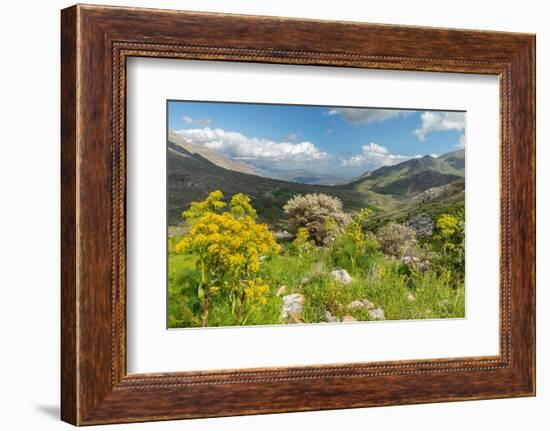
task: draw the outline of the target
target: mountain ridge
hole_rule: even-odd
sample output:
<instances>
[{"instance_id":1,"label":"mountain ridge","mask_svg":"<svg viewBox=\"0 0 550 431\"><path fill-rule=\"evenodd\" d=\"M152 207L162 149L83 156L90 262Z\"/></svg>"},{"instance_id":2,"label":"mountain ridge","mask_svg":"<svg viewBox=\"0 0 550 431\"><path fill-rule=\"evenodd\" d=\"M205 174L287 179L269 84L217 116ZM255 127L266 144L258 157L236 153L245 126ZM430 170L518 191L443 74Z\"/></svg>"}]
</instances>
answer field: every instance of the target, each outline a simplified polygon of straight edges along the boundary
<instances>
[{"instance_id":1,"label":"mountain ridge","mask_svg":"<svg viewBox=\"0 0 550 431\"><path fill-rule=\"evenodd\" d=\"M422 192L430 188L441 186L459 180L464 177L464 150L444 154L438 157L427 155L419 158L415 158L393 165L384 166L372 171L367 172L347 185L359 190L366 188L373 191L384 194L409 195Z\"/></svg>"},{"instance_id":2,"label":"mountain ridge","mask_svg":"<svg viewBox=\"0 0 550 431\"><path fill-rule=\"evenodd\" d=\"M191 155L194 154L203 157L216 165L226 169L248 174L261 175L262 171L255 167L246 163L240 161L236 161L224 156L212 149L202 146L194 144L183 138L170 129L168 139L169 150L176 151L178 147Z\"/></svg>"},{"instance_id":3,"label":"mountain ridge","mask_svg":"<svg viewBox=\"0 0 550 431\"><path fill-rule=\"evenodd\" d=\"M276 224L283 215L283 207L293 195L309 193L323 193L340 198L347 210L353 212L365 207L375 210L376 218L392 217L398 219L422 211L437 213L448 206L463 205L464 181L464 150L450 152L436 158L428 155L408 160L395 165L384 166L364 174L348 183L333 185L311 184L276 179L248 164L232 160L209 149L190 143L171 132L168 141L168 223L181 224L180 214L191 202L204 199L212 190L219 190L230 196L236 193L244 193L250 196L262 220Z\"/></svg>"}]
</instances>

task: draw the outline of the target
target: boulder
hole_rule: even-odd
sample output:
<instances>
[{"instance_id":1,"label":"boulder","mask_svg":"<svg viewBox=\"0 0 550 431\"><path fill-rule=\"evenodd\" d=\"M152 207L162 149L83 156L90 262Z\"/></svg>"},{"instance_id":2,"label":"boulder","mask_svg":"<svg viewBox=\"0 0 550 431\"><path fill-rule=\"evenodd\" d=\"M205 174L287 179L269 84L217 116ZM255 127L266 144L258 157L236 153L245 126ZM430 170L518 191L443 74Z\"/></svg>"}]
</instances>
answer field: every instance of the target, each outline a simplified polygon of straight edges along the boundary
<instances>
[{"instance_id":1,"label":"boulder","mask_svg":"<svg viewBox=\"0 0 550 431\"><path fill-rule=\"evenodd\" d=\"M275 237L277 240L284 241L288 241L293 239L293 235L286 230L282 230L284 231L279 231L275 232Z\"/></svg>"},{"instance_id":2,"label":"boulder","mask_svg":"<svg viewBox=\"0 0 550 431\"><path fill-rule=\"evenodd\" d=\"M303 306L305 301L305 297L301 294L295 293L283 297L283 303L281 315L283 320L291 321L296 323L300 320L300 316L303 310Z\"/></svg>"},{"instance_id":3,"label":"boulder","mask_svg":"<svg viewBox=\"0 0 550 431\"><path fill-rule=\"evenodd\" d=\"M369 315L372 320L385 320L385 318L384 311L379 307L375 309L369 311Z\"/></svg>"},{"instance_id":4,"label":"boulder","mask_svg":"<svg viewBox=\"0 0 550 431\"><path fill-rule=\"evenodd\" d=\"M353 278L349 275L347 271L343 269L339 269L341 270L332 270L330 274L335 281L344 284L348 284L352 282Z\"/></svg>"},{"instance_id":5,"label":"boulder","mask_svg":"<svg viewBox=\"0 0 550 431\"><path fill-rule=\"evenodd\" d=\"M415 300L415 296L411 293L408 293L407 296L407 300L411 302Z\"/></svg>"},{"instance_id":6,"label":"boulder","mask_svg":"<svg viewBox=\"0 0 550 431\"><path fill-rule=\"evenodd\" d=\"M325 313L325 321L328 323L332 323L339 322L338 318L330 313L330 311L326 310Z\"/></svg>"},{"instance_id":7,"label":"boulder","mask_svg":"<svg viewBox=\"0 0 550 431\"><path fill-rule=\"evenodd\" d=\"M351 311L357 310L366 309L370 310L375 308L375 305L370 301L366 299L361 299L363 300L356 300L348 304L347 309Z\"/></svg>"},{"instance_id":8,"label":"boulder","mask_svg":"<svg viewBox=\"0 0 550 431\"><path fill-rule=\"evenodd\" d=\"M362 301L356 300L347 305L347 309L351 311L363 309L364 307L364 303L363 305Z\"/></svg>"},{"instance_id":9,"label":"boulder","mask_svg":"<svg viewBox=\"0 0 550 431\"><path fill-rule=\"evenodd\" d=\"M366 299L362 299L361 302L363 303L364 307L365 308L370 310L375 308L375 305L370 301Z\"/></svg>"},{"instance_id":10,"label":"boulder","mask_svg":"<svg viewBox=\"0 0 550 431\"><path fill-rule=\"evenodd\" d=\"M354 317L350 315L347 315L343 317L342 322L353 322L357 321Z\"/></svg>"},{"instance_id":11,"label":"boulder","mask_svg":"<svg viewBox=\"0 0 550 431\"><path fill-rule=\"evenodd\" d=\"M425 214L421 214L411 218L404 223L405 225L410 227L415 230L418 237L422 237L431 236L433 233L434 226L433 222L429 216Z\"/></svg>"}]
</instances>

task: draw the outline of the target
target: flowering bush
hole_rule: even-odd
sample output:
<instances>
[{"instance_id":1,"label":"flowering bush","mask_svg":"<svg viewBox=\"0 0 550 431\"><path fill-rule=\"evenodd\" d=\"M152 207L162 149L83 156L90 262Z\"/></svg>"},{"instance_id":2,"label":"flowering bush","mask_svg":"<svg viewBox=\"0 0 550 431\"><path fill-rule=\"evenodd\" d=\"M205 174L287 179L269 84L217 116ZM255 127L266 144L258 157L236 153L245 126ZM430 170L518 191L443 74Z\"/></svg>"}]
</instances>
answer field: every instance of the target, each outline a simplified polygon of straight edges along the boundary
<instances>
[{"instance_id":1,"label":"flowering bush","mask_svg":"<svg viewBox=\"0 0 550 431\"><path fill-rule=\"evenodd\" d=\"M326 228L334 229L334 225L327 224L328 219L332 219L338 229L342 231L345 225L349 222L350 218L343 210L341 199L323 194L317 194L297 195L291 198L283 208L289 219L290 228L295 232L300 228L307 228L310 236L317 245L327 245L331 242L332 232Z\"/></svg>"},{"instance_id":2,"label":"flowering bush","mask_svg":"<svg viewBox=\"0 0 550 431\"><path fill-rule=\"evenodd\" d=\"M443 214L436 220L436 232L435 239L440 241L443 254L455 252L464 247L464 221L463 219L450 214Z\"/></svg>"},{"instance_id":3,"label":"flowering bush","mask_svg":"<svg viewBox=\"0 0 550 431\"><path fill-rule=\"evenodd\" d=\"M211 298L217 294L229 296L238 323L242 318L243 308L246 301L256 301L261 304L266 304L265 295L269 292L269 288L258 276L262 256L279 251L279 246L266 225L256 223L256 212L250 203L249 197L242 194L233 195L228 205L223 199L223 194L219 191L214 191L204 201L194 202L188 210L182 213L190 227L189 233L176 244L175 249L177 253L191 253L197 257L197 267L200 273L200 279L197 289L197 295L202 304L201 325L206 327L208 316L208 309Z\"/></svg>"},{"instance_id":4,"label":"flowering bush","mask_svg":"<svg viewBox=\"0 0 550 431\"><path fill-rule=\"evenodd\" d=\"M371 232L363 232L362 223L368 218L372 212L370 209L364 208L345 226L343 233L336 238L330 251L332 260L335 264L348 270L353 271L357 268L359 261L364 264L366 260L364 258L373 253L377 252L379 245Z\"/></svg>"},{"instance_id":5,"label":"flowering bush","mask_svg":"<svg viewBox=\"0 0 550 431\"><path fill-rule=\"evenodd\" d=\"M458 282L464 278L465 268L464 215L463 211L456 214L443 214L438 217L436 221L436 229L431 244L434 249L439 252L439 265L451 270L454 278Z\"/></svg>"},{"instance_id":6,"label":"flowering bush","mask_svg":"<svg viewBox=\"0 0 550 431\"><path fill-rule=\"evenodd\" d=\"M294 249L296 254L300 258L308 254L313 250L314 246L314 242L310 240L310 237L308 229L304 227L300 227L297 232L296 236L292 243Z\"/></svg>"}]
</instances>

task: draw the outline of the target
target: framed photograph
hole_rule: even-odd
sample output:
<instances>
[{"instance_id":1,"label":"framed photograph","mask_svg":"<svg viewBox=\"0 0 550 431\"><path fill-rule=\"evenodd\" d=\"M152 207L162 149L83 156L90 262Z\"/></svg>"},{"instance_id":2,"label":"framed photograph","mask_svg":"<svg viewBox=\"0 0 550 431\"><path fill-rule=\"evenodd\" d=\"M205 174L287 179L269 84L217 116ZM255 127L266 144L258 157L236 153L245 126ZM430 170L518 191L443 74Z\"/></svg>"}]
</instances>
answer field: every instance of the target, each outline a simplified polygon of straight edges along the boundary
<instances>
[{"instance_id":1,"label":"framed photograph","mask_svg":"<svg viewBox=\"0 0 550 431\"><path fill-rule=\"evenodd\" d=\"M82 425L528 396L535 395L535 35L81 5L62 10L62 401L62 420Z\"/></svg>"}]
</instances>

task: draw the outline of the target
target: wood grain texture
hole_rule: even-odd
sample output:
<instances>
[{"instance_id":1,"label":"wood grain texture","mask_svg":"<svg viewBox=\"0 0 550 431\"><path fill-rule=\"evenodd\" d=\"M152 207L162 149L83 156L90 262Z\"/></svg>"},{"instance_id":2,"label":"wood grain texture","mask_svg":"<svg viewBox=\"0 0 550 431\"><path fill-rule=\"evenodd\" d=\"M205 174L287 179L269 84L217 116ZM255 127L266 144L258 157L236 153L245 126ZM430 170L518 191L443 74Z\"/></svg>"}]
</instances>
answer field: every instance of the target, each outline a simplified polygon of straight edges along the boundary
<instances>
[{"instance_id":1,"label":"wood grain texture","mask_svg":"<svg viewBox=\"0 0 550 431\"><path fill-rule=\"evenodd\" d=\"M61 153L61 247L62 262L61 271L61 312L62 316L61 327L61 416L63 420L76 424L78 415L77 377L78 373L77 354L77 301L76 258L77 254L76 245L76 215L77 211L76 198L76 123L76 97L77 31L76 8L71 8L62 15L61 38L61 138L62 142Z\"/></svg>"},{"instance_id":2,"label":"wood grain texture","mask_svg":"<svg viewBox=\"0 0 550 431\"><path fill-rule=\"evenodd\" d=\"M535 196L534 88L535 40L533 35L322 21L93 6L75 6L62 12L62 419L76 425L357 407L534 395L535 387ZM501 349L498 357L445 358L429 360L301 367L126 375L125 312L126 283L125 250L126 59L132 56L369 68L494 74L500 76L501 134Z\"/></svg>"}]
</instances>

